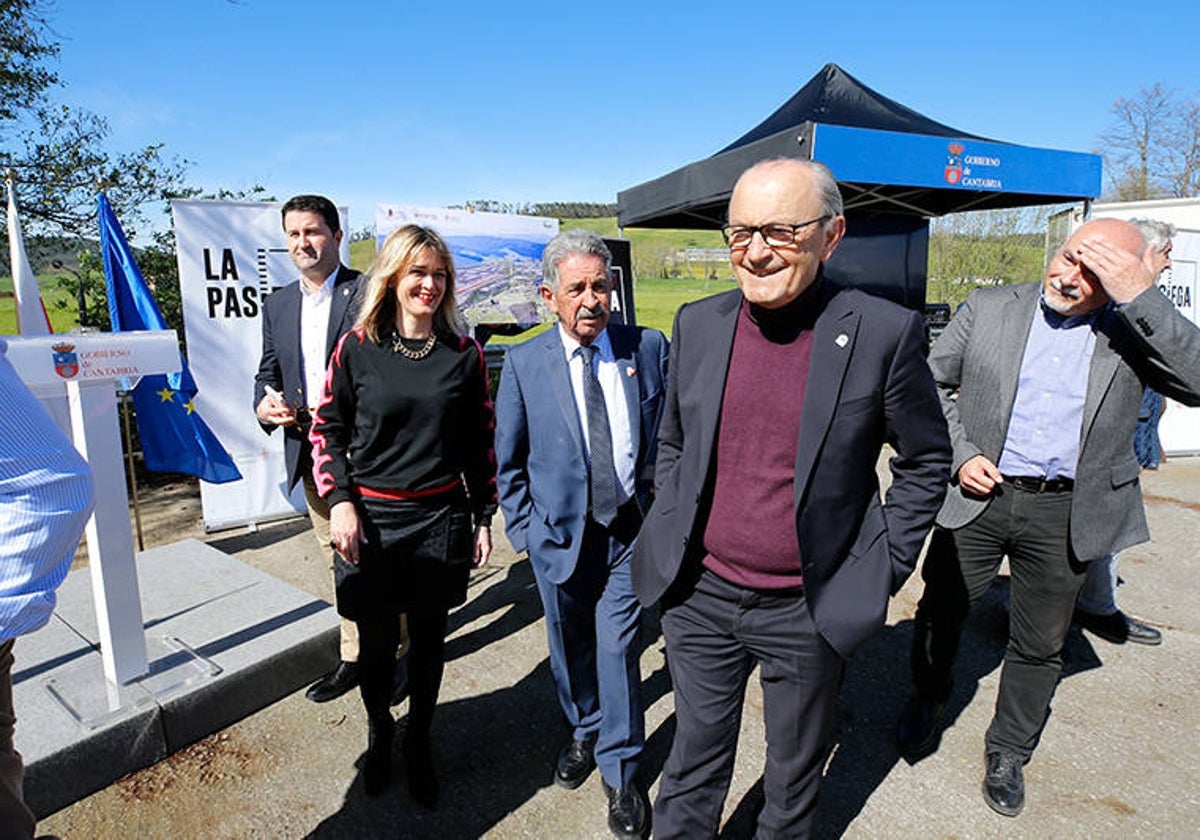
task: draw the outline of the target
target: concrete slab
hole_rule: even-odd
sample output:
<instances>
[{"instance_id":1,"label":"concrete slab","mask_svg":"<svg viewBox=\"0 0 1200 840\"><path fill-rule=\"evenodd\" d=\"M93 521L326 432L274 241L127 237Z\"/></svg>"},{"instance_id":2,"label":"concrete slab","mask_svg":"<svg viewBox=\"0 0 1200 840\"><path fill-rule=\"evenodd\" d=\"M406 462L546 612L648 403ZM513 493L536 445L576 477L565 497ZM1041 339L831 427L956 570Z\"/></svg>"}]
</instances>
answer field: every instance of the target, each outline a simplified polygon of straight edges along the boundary
<instances>
[{"instance_id":1,"label":"concrete slab","mask_svg":"<svg viewBox=\"0 0 1200 840\"><path fill-rule=\"evenodd\" d=\"M137 562L150 667L149 676L122 687L112 687L103 677L89 571L84 568L70 574L59 591L58 608L47 627L18 641L15 651L14 702L18 721L16 743L26 760L26 800L36 815L46 815L233 723L274 702L327 671L336 662L337 615L329 604L192 538L140 553Z\"/></svg>"}]
</instances>

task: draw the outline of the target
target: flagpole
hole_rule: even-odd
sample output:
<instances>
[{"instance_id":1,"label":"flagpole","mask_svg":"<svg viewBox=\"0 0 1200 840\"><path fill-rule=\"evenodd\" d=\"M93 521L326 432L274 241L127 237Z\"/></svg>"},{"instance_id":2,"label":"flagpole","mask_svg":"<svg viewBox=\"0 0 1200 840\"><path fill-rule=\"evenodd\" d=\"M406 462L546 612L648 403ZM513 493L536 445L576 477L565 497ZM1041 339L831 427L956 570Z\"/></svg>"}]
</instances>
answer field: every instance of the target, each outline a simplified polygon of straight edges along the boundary
<instances>
[{"instance_id":1,"label":"flagpole","mask_svg":"<svg viewBox=\"0 0 1200 840\"><path fill-rule=\"evenodd\" d=\"M133 509L139 551L145 550L135 467L133 453L133 441L131 429L130 413L128 405L130 395L126 392L121 392L120 398L125 437L128 480Z\"/></svg>"},{"instance_id":2,"label":"flagpole","mask_svg":"<svg viewBox=\"0 0 1200 840\"><path fill-rule=\"evenodd\" d=\"M124 454L126 459L129 490L132 507L137 540L137 548L139 552L145 550L137 477L134 456L134 447L131 427L129 403L131 396L130 392L118 392L124 429ZM80 285L80 318L82 326L84 296L83 291L82 277L78 274ZM104 194L106 185L98 176L96 180L96 188L98 193Z\"/></svg>"}]
</instances>

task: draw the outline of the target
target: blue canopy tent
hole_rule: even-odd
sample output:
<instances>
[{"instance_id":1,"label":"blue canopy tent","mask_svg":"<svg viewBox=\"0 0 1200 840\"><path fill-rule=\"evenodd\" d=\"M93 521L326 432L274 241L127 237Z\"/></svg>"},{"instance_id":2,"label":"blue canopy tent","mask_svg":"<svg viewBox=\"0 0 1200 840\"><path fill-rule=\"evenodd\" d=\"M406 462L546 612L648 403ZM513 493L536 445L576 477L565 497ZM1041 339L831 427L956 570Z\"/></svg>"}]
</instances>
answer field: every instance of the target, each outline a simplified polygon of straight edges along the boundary
<instances>
[{"instance_id":1,"label":"blue canopy tent","mask_svg":"<svg viewBox=\"0 0 1200 840\"><path fill-rule=\"evenodd\" d=\"M1069 203L1096 198L1101 190L1101 158L1095 155L1020 146L969 134L935 121L868 88L834 64L828 64L770 117L714 155L618 193L618 222L621 227L708 229L721 227L733 185L742 171L758 161L785 156L821 161L832 169L842 193L848 222L848 235L826 268L833 282L860 287L918 309L925 303L929 218L960 211Z\"/></svg>"}]
</instances>

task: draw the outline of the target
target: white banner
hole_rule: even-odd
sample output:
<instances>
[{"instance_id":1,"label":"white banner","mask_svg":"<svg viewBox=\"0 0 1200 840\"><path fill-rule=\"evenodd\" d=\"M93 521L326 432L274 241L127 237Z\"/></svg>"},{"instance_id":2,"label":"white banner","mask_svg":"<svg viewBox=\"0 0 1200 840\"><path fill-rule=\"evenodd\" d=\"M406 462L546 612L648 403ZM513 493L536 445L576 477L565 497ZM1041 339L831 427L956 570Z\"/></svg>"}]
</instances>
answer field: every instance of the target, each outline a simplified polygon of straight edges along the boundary
<instances>
[{"instance_id":1,"label":"white banner","mask_svg":"<svg viewBox=\"0 0 1200 840\"><path fill-rule=\"evenodd\" d=\"M244 479L219 485L200 482L205 530L210 531L294 515L305 510L302 486L298 484L291 496L285 493L286 477L282 433L264 434L253 411L253 384L261 354L261 306L270 291L299 279L288 253L280 215L282 203L172 200L188 361L199 390L196 407L232 457ZM342 261L349 264L348 212L339 207L343 232Z\"/></svg>"},{"instance_id":2,"label":"white banner","mask_svg":"<svg viewBox=\"0 0 1200 840\"><path fill-rule=\"evenodd\" d=\"M469 325L536 324L550 317L538 291L542 276L541 256L546 244L558 233L559 221L553 218L381 203L375 209L376 250L390 232L410 222L432 228L445 240L453 256L457 275L457 300L460 311Z\"/></svg>"}]
</instances>

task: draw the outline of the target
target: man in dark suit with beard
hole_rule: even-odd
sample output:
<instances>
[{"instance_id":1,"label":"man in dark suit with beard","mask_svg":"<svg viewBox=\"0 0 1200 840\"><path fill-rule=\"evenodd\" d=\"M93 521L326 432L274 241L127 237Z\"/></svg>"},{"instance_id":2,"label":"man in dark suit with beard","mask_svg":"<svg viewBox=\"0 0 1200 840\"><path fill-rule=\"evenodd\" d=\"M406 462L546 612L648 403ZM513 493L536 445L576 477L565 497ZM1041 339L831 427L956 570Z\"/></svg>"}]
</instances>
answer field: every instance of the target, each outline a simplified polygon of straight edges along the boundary
<instances>
[{"instance_id":1,"label":"man in dark suit with beard","mask_svg":"<svg viewBox=\"0 0 1200 840\"><path fill-rule=\"evenodd\" d=\"M656 838L715 837L733 768L745 686L755 665L761 668L767 751L759 836L809 836L819 785L834 731L836 694L847 657L884 623L888 599L910 575L946 488L951 446L925 357L921 315L859 291L835 289L822 280L822 267L846 231L841 198L830 170L817 163L791 159L762 162L743 174L733 189L725 234L740 289L683 306L677 314L671 343L669 388L660 429L655 501L634 549L634 583L642 604L662 603L662 624L674 691L677 728L653 813ZM875 464L885 441L896 450L886 502L881 502Z\"/></svg>"}]
</instances>

